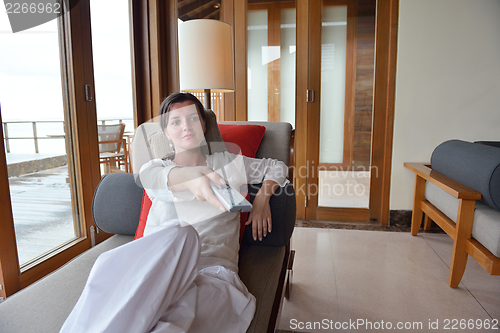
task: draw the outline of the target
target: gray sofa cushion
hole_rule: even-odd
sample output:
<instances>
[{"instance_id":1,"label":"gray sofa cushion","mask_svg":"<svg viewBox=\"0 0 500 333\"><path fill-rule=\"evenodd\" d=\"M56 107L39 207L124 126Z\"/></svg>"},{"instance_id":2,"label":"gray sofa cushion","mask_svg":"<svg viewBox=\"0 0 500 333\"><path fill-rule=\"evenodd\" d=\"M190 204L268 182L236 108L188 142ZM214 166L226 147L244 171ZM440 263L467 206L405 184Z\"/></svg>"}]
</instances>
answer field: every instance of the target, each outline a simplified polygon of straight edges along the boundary
<instances>
[{"instance_id":1,"label":"gray sofa cushion","mask_svg":"<svg viewBox=\"0 0 500 333\"><path fill-rule=\"evenodd\" d=\"M113 234L130 235L135 235L139 220L141 208L143 192L143 188L137 185L132 174L122 173L112 173L105 176L98 185L94 193L92 211L95 225L102 231Z\"/></svg>"},{"instance_id":2,"label":"gray sofa cushion","mask_svg":"<svg viewBox=\"0 0 500 333\"><path fill-rule=\"evenodd\" d=\"M483 202L500 211L500 149L492 146L476 143L471 143L459 140L451 140L443 143L436 147L432 154L431 161L432 169L469 187L481 193Z\"/></svg>"},{"instance_id":3,"label":"gray sofa cushion","mask_svg":"<svg viewBox=\"0 0 500 333\"><path fill-rule=\"evenodd\" d=\"M426 180L425 193L425 198L448 217L453 221L456 222L458 213L459 200Z\"/></svg>"},{"instance_id":4,"label":"gray sofa cushion","mask_svg":"<svg viewBox=\"0 0 500 333\"><path fill-rule=\"evenodd\" d=\"M473 226L472 231L472 237L488 249L493 254L498 257L500 257L500 212L481 202L476 201ZM426 181L425 198L453 221L456 222L458 212L459 200L436 186Z\"/></svg>"},{"instance_id":5,"label":"gray sofa cushion","mask_svg":"<svg viewBox=\"0 0 500 333\"><path fill-rule=\"evenodd\" d=\"M291 124L283 122L245 122L244 125L257 125L267 127L259 147L256 153L256 158L273 158L282 161L287 165L290 165L290 151L282 148L285 141L289 147L292 129ZM152 147L152 151L151 156L157 158L162 158L170 154L170 150L168 147L167 140L164 135L160 130L159 125L151 124L147 124L148 129L146 134L149 142ZM223 142L220 132L214 120L208 121L213 117L207 114L207 133L205 133L206 141L209 143L212 153L226 151L225 144L217 144ZM149 155L145 155L146 160L137 162L138 158L134 157L134 170L138 170L147 160ZM144 146L140 141L144 141L139 132L138 136L139 140L134 140L133 147L136 151L141 149L135 147ZM233 121L221 121L217 124L226 125L243 125L243 122ZM164 148L157 147L159 145Z\"/></svg>"},{"instance_id":6,"label":"gray sofa cushion","mask_svg":"<svg viewBox=\"0 0 500 333\"><path fill-rule=\"evenodd\" d=\"M11 296L0 305L0 333L54 333L58 332L80 296L92 266L99 255L104 252L133 240L131 236L116 235L78 256L59 269L28 287Z\"/></svg>"},{"instance_id":7,"label":"gray sofa cushion","mask_svg":"<svg viewBox=\"0 0 500 333\"><path fill-rule=\"evenodd\" d=\"M474 220L472 232L472 237L488 249L493 254L497 257L500 257L500 212L492 209L488 206L480 202L476 202L476 207L474 216Z\"/></svg>"},{"instance_id":8,"label":"gray sofa cushion","mask_svg":"<svg viewBox=\"0 0 500 333\"><path fill-rule=\"evenodd\" d=\"M276 294L286 249L283 247L257 246L250 246L242 245L240 252L240 262L245 264L239 266L239 276L251 294L256 297L256 311L253 319L246 333L263 332L268 332L268 326L271 315L273 304Z\"/></svg>"}]
</instances>

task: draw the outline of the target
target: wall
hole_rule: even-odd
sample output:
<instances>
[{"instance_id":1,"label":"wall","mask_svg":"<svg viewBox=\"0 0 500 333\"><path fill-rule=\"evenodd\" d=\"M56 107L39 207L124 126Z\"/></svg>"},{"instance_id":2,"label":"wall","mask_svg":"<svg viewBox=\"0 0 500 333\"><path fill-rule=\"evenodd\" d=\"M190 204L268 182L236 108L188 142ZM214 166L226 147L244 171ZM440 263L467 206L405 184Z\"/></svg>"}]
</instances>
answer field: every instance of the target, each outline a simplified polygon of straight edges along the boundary
<instances>
[{"instance_id":1,"label":"wall","mask_svg":"<svg viewBox=\"0 0 500 333\"><path fill-rule=\"evenodd\" d=\"M414 174L403 167L403 162L428 162L434 148L443 141L456 138L469 141L482 140L500 140L500 0L400 0L396 95L390 206L391 210L403 210L412 209Z\"/></svg>"}]
</instances>

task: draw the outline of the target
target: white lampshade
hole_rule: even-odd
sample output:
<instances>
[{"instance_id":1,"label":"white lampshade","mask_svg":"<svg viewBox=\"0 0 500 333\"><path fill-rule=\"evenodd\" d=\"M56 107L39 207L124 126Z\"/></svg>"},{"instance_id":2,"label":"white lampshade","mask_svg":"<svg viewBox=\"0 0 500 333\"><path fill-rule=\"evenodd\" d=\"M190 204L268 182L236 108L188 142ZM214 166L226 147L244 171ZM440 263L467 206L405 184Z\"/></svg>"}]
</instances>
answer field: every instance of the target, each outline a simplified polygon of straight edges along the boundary
<instances>
[{"instance_id":1,"label":"white lampshade","mask_svg":"<svg viewBox=\"0 0 500 333\"><path fill-rule=\"evenodd\" d=\"M179 24L179 53L180 91L199 92L204 92L205 88L213 92L229 92L234 91L232 44L231 31L231 26L227 23L211 19L200 19L183 22Z\"/></svg>"}]
</instances>

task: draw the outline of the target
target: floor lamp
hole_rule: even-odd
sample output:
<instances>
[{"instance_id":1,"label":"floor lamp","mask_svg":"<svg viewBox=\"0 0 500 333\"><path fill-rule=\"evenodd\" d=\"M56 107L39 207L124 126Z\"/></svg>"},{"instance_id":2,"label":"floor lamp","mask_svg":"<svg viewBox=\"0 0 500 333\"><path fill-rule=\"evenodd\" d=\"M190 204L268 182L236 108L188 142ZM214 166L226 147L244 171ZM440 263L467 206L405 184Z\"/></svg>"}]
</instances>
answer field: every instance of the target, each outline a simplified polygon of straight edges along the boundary
<instances>
[{"instance_id":1,"label":"floor lamp","mask_svg":"<svg viewBox=\"0 0 500 333\"><path fill-rule=\"evenodd\" d=\"M204 105L206 109L211 109L211 92L234 92L233 57L231 30L231 26L227 23L211 19L198 19L179 23L179 58L180 90L188 92L204 92Z\"/></svg>"}]
</instances>

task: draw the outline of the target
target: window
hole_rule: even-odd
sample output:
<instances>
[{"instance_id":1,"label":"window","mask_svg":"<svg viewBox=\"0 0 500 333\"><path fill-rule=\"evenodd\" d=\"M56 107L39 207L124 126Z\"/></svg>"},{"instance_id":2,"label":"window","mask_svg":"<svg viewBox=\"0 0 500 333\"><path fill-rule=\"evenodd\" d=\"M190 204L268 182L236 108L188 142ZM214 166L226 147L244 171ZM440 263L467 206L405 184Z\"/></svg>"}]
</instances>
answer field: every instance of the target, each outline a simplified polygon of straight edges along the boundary
<instances>
[{"instance_id":1,"label":"window","mask_svg":"<svg viewBox=\"0 0 500 333\"><path fill-rule=\"evenodd\" d=\"M97 127L96 101L99 97L94 90L94 73L92 56L89 0L74 2L71 10L57 19L37 27L13 34L8 26L2 25L8 21L1 17L0 48L4 50L0 56L0 83L1 87L0 100L2 121L9 124L3 126L0 156L0 207L3 213L0 222L0 286L0 297L6 297L34 282L110 235L95 233L91 212L92 197L100 178ZM45 162L44 155L49 155L50 163L54 163L61 173L44 170L45 175L34 182L33 186L39 186L33 195L26 192L28 177L12 181L13 168L7 168L16 152L22 155L31 155ZM34 234L39 233L41 229L47 229L51 237L56 239L53 243L38 248L36 252L24 255L23 244L36 245ZM51 186L44 186L49 177L55 181ZM102 102L109 92L102 91ZM28 123L14 123L17 119ZM133 105L129 95L128 104Z\"/></svg>"}]
</instances>

